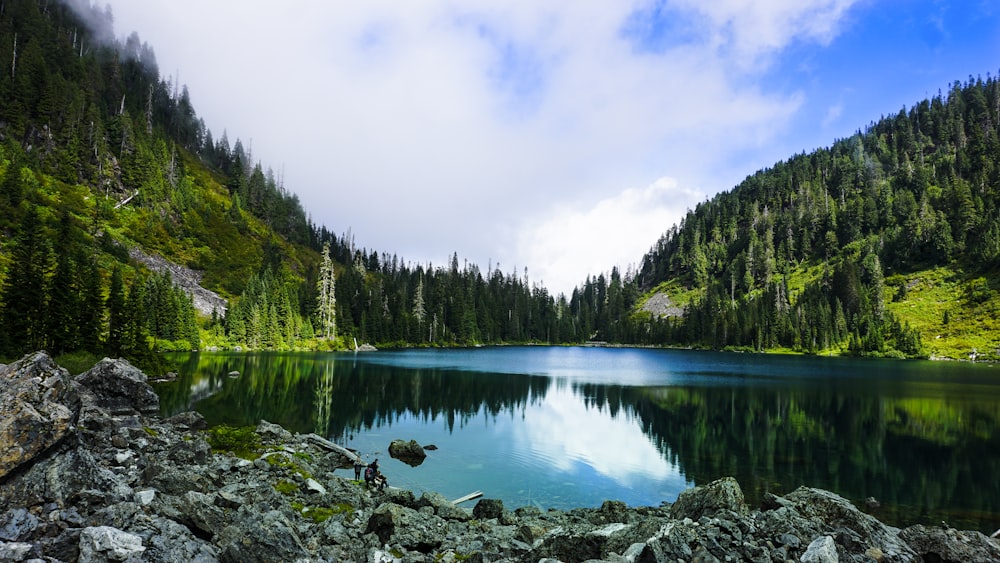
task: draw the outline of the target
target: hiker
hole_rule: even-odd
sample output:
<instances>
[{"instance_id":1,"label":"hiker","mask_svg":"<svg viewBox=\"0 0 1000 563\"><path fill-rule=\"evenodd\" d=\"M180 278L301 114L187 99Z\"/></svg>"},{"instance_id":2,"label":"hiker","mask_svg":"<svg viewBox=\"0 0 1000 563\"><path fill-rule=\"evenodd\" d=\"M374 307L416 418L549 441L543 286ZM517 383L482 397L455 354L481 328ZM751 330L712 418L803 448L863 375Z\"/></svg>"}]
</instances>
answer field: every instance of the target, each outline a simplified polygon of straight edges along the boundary
<instances>
[{"instance_id":1,"label":"hiker","mask_svg":"<svg viewBox=\"0 0 1000 563\"><path fill-rule=\"evenodd\" d=\"M379 475L378 464L378 460L377 458L365 468L364 475L366 485L370 488L372 484L375 484L375 480Z\"/></svg>"},{"instance_id":2,"label":"hiker","mask_svg":"<svg viewBox=\"0 0 1000 563\"><path fill-rule=\"evenodd\" d=\"M362 470L366 467L359 455L355 460L353 466L355 474L355 481L361 481L361 476Z\"/></svg>"}]
</instances>

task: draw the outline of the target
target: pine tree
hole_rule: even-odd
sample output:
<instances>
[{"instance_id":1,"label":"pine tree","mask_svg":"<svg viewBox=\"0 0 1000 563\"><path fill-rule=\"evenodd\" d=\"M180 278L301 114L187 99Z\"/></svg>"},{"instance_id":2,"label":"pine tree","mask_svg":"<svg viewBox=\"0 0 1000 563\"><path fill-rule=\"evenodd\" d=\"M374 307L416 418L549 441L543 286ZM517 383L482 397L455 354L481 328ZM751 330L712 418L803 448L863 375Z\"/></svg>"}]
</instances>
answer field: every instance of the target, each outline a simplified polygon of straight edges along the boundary
<instances>
[{"instance_id":1,"label":"pine tree","mask_svg":"<svg viewBox=\"0 0 1000 563\"><path fill-rule=\"evenodd\" d=\"M329 242L323 244L321 265L317 283L318 295L317 312L319 319L319 333L321 338L332 339L336 338L336 311L335 280L333 264L329 250Z\"/></svg>"},{"instance_id":2,"label":"pine tree","mask_svg":"<svg viewBox=\"0 0 1000 563\"><path fill-rule=\"evenodd\" d=\"M108 312L108 335L106 343L106 349L109 354L115 357L121 356L124 349L126 325L127 318L125 308L125 290L120 267L116 265L112 272L110 289L106 304Z\"/></svg>"},{"instance_id":3,"label":"pine tree","mask_svg":"<svg viewBox=\"0 0 1000 563\"><path fill-rule=\"evenodd\" d=\"M11 252L11 267L4 283L2 295L3 311L0 324L7 338L7 352L16 355L44 348L48 344L46 332L47 276L50 268L51 252L41 224L37 209L31 207L26 212L14 236Z\"/></svg>"}]
</instances>

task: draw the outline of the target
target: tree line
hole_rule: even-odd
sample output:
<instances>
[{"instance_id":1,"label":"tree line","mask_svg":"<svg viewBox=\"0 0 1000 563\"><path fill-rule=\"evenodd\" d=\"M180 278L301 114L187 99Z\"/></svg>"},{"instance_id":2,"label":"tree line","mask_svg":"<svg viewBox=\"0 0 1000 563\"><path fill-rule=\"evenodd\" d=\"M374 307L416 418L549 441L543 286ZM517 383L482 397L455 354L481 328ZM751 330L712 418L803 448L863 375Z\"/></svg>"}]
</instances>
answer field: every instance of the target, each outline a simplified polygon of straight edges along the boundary
<instances>
[{"instance_id":1,"label":"tree line","mask_svg":"<svg viewBox=\"0 0 1000 563\"><path fill-rule=\"evenodd\" d=\"M964 83L955 82L947 92L871 124L865 131L834 143L831 147L800 154L750 176L732 190L721 194L689 211L680 224L667 231L643 259L634 281L643 292L671 279L705 291L679 319L632 318L645 326L649 341L703 346L760 349L783 347L812 352L840 347L859 354L920 356L921 337L885 309L887 301L906 298L906 286L889 284L894 275L955 263L967 271L991 273L1000 263L1000 84L996 78L970 78ZM815 264L823 267L820 277L791 292L789 278Z\"/></svg>"},{"instance_id":2,"label":"tree line","mask_svg":"<svg viewBox=\"0 0 1000 563\"><path fill-rule=\"evenodd\" d=\"M179 293L169 300L178 320L145 327L152 346L126 341L123 350L173 347L165 342L280 349L321 348L364 342L405 345L465 345L524 342L575 343L590 341L760 350L781 347L812 353L836 349L858 354L920 356L921 336L890 312L885 303L907 297L897 274L952 262L987 274L1000 264L1000 140L1000 86L995 78L971 78L828 147L796 156L753 174L734 188L697 206L657 241L635 269L591 275L568 295L553 295L521 271L464 263L455 255L444 265L414 264L388 253L358 247L350 233L340 234L310 221L295 194L238 139L232 145L226 132L216 138L197 115L186 87L160 76L153 50L134 33L121 42L114 38L111 10L66 3L6 0L0 15L0 126L5 140L0 148L0 229L5 233L0 269L4 286L0 310L9 328L4 349L40 345L62 350L118 348L118 329L110 329L115 267L127 281L125 306L143 308L143 320L173 318L126 299L138 283L150 296L162 293L129 260L124 248L132 244L203 272L203 284L230 299L230 307L201 320L198 337ZM694 295L681 316L657 317L638 309L646 295L666 283L677 284ZM46 307L46 327L18 313ZM29 269L17 254L48 256Z\"/></svg>"}]
</instances>

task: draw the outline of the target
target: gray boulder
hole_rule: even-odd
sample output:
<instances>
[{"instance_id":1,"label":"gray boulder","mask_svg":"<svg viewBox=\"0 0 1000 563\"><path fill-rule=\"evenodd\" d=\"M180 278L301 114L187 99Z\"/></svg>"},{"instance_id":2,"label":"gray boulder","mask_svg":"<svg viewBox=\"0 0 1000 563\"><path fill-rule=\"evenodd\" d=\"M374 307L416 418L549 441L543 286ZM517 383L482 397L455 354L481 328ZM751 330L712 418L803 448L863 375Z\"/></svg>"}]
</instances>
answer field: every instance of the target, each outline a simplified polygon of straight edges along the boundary
<instances>
[{"instance_id":1,"label":"gray boulder","mask_svg":"<svg viewBox=\"0 0 1000 563\"><path fill-rule=\"evenodd\" d=\"M11 542L16 542L28 539L38 526L38 519L25 508L16 508L7 511L0 516L0 540Z\"/></svg>"},{"instance_id":2,"label":"gray boulder","mask_svg":"<svg viewBox=\"0 0 1000 563\"><path fill-rule=\"evenodd\" d=\"M0 386L4 391L0 396L0 479L59 442L71 433L75 416L77 397L70 385L71 377L67 370L57 366L45 352L36 352L0 369Z\"/></svg>"},{"instance_id":3,"label":"gray boulder","mask_svg":"<svg viewBox=\"0 0 1000 563\"><path fill-rule=\"evenodd\" d=\"M124 359L116 359L104 358L92 368L75 379L76 383L88 389L94 394L97 406L113 415L143 413L156 413L159 409L159 398L147 381L147 377L144 373Z\"/></svg>"},{"instance_id":4,"label":"gray boulder","mask_svg":"<svg viewBox=\"0 0 1000 563\"><path fill-rule=\"evenodd\" d=\"M902 530L899 535L915 551L926 561L938 561L942 563L984 563L1000 561L1000 544L977 531L961 531L948 527L933 527L921 525L915 525Z\"/></svg>"},{"instance_id":5,"label":"gray boulder","mask_svg":"<svg viewBox=\"0 0 1000 563\"><path fill-rule=\"evenodd\" d=\"M484 498L479 500L473 509L473 517L480 520L495 519L499 519L503 515L504 507L502 500L496 499L490 499Z\"/></svg>"},{"instance_id":6,"label":"gray boulder","mask_svg":"<svg viewBox=\"0 0 1000 563\"><path fill-rule=\"evenodd\" d=\"M801 487L784 497L785 501L790 501L796 512L803 517L822 523L824 533L836 536L837 544L851 552L872 549L880 551L883 555L882 561L888 562L917 560L917 554L900 538L898 529L884 524L872 516L860 510L844 498L829 491L805 487ZM814 538L803 538L810 542Z\"/></svg>"},{"instance_id":7,"label":"gray boulder","mask_svg":"<svg viewBox=\"0 0 1000 563\"><path fill-rule=\"evenodd\" d=\"M421 465L426 457L426 453L423 448L414 440L406 441L399 439L395 439L390 444L388 448L390 456L414 467Z\"/></svg>"},{"instance_id":8,"label":"gray boulder","mask_svg":"<svg viewBox=\"0 0 1000 563\"><path fill-rule=\"evenodd\" d=\"M309 560L310 556L294 526L282 512L273 510L260 514L241 509L235 524L227 527L215 538L215 542L224 548L218 560L225 562L238 563L267 563L275 561L286 561Z\"/></svg>"},{"instance_id":9,"label":"gray boulder","mask_svg":"<svg viewBox=\"0 0 1000 563\"><path fill-rule=\"evenodd\" d=\"M682 491L671 508L670 516L676 519L689 518L696 521L703 516L711 516L720 511L730 511L738 515L746 515L748 511L744 495L737 481L731 477L725 477L705 485Z\"/></svg>"},{"instance_id":10,"label":"gray boulder","mask_svg":"<svg viewBox=\"0 0 1000 563\"><path fill-rule=\"evenodd\" d=\"M839 556L835 542L832 536L820 536L810 543L805 553L801 556L800 561L804 563L839 563Z\"/></svg>"},{"instance_id":11,"label":"gray boulder","mask_svg":"<svg viewBox=\"0 0 1000 563\"><path fill-rule=\"evenodd\" d=\"M442 532L445 528L445 524L442 519L434 515L421 512L406 507L385 503L375 509L367 524L366 533L373 533L378 536L381 543L385 544L391 542L406 549L427 553L441 545L442 541Z\"/></svg>"},{"instance_id":12,"label":"gray boulder","mask_svg":"<svg viewBox=\"0 0 1000 563\"><path fill-rule=\"evenodd\" d=\"M99 526L84 528L80 535L80 542L79 563L105 563L111 561L125 561L136 555L137 560L146 549L142 544L142 537L108 526Z\"/></svg>"}]
</instances>

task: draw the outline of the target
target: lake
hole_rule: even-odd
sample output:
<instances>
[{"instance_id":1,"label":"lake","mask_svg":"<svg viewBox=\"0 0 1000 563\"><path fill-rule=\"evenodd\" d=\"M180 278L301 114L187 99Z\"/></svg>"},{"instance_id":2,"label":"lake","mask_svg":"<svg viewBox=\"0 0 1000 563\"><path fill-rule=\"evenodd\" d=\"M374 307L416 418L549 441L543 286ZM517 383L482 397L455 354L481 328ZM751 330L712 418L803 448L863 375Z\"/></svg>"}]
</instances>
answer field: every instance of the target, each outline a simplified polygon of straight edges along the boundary
<instances>
[{"instance_id":1,"label":"lake","mask_svg":"<svg viewBox=\"0 0 1000 563\"><path fill-rule=\"evenodd\" d=\"M558 508L594 507L611 498L639 507L673 501L683 489L734 475L753 506L768 492L784 494L802 485L832 490L862 507L870 496L881 504L870 512L895 526L946 521L951 526L990 533L1000 526L1000 367L970 363L830 358L648 349L526 346L465 349L425 349L361 353L205 353L173 356L179 376L176 382L157 385L164 416L194 408L212 424L253 425L263 418L299 433L314 432L378 460L391 485L458 498L477 489L513 508L529 505ZM387 446L395 437L438 446L415 468L388 457Z\"/></svg>"}]
</instances>

